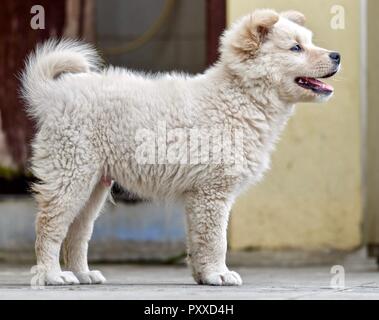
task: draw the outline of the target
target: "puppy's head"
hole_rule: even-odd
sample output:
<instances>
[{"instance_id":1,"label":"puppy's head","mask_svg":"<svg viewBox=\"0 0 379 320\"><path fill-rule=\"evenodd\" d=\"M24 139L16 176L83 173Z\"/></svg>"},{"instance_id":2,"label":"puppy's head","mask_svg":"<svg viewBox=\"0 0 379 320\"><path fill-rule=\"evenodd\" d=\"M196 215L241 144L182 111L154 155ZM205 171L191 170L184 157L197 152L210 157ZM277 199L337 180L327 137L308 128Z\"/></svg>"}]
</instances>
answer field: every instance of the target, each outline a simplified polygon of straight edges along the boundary
<instances>
[{"instance_id":1,"label":"puppy's head","mask_svg":"<svg viewBox=\"0 0 379 320\"><path fill-rule=\"evenodd\" d=\"M291 103L306 102L319 102L328 100L333 94L333 87L321 81L322 78L328 78L339 72L341 60L339 53L331 51L315 46L312 41L312 32L304 27L305 18L300 12L290 11L279 14L272 10L265 9L255 11L251 15L244 17L235 23L230 30L226 31L221 41L221 63L223 63L248 86L253 84L255 79L262 79L267 82L269 86L276 90L281 100Z\"/></svg>"}]
</instances>

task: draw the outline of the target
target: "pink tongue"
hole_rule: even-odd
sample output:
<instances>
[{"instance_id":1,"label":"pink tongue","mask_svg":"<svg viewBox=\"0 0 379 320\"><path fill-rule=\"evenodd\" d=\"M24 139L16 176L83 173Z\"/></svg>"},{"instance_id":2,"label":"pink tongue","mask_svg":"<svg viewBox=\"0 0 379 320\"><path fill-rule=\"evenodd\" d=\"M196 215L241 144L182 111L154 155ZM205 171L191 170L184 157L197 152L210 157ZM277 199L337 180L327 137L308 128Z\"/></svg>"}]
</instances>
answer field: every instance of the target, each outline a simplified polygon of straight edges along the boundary
<instances>
[{"instance_id":1,"label":"pink tongue","mask_svg":"<svg viewBox=\"0 0 379 320\"><path fill-rule=\"evenodd\" d=\"M305 78L306 81L311 84L322 89L323 90L333 91L334 89L331 85L324 83L316 79L312 78Z\"/></svg>"}]
</instances>

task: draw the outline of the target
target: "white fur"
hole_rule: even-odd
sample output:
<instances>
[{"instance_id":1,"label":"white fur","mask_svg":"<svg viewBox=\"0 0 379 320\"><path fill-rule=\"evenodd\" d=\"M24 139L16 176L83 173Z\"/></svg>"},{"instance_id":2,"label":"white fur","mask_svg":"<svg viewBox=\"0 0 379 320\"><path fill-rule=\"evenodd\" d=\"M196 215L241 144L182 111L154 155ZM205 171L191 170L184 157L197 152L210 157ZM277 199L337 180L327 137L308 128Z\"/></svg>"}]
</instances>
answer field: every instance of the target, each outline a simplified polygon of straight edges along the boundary
<instances>
[{"instance_id":1,"label":"white fur","mask_svg":"<svg viewBox=\"0 0 379 320\"><path fill-rule=\"evenodd\" d=\"M311 45L311 32L270 10L260 10L238 22L223 36L220 61L203 74L194 76L173 73L169 74L147 75L120 68L109 68L99 71L100 60L94 50L88 46L71 41L49 42L39 47L28 60L23 78L23 94L28 104L30 114L36 118L39 128L33 144L32 170L41 182L34 187L39 208L36 226L37 235L36 246L37 260L41 276L47 284L74 284L74 273L81 283L103 283L106 279L98 272L90 271L87 264L87 249L94 222L111 187L103 183L104 177L110 177L142 198L161 199L181 199L185 202L188 231L188 260L192 267L194 278L198 283L213 285L241 285L242 281L238 274L229 270L225 264L227 227L230 209L236 197L242 189L259 181L270 164L270 155L294 108L294 103L301 101L319 101L320 97L297 86L293 81L295 76L306 76L295 72L304 70L304 64L315 76L316 69L326 71L328 63L324 51ZM165 122L167 129L182 128L200 128L205 131L217 127L226 132L242 131L243 166L236 166L228 163L170 164L166 163L142 164L136 160L135 154L139 146L136 137L140 129L156 130L158 122ZM288 50L295 37L301 37L309 50L309 56L297 56ZM65 261L73 274L62 273L59 262L60 247L65 238ZM187 150L180 150L179 159L184 160L187 156ZM167 141L168 147L176 142Z\"/></svg>"}]
</instances>

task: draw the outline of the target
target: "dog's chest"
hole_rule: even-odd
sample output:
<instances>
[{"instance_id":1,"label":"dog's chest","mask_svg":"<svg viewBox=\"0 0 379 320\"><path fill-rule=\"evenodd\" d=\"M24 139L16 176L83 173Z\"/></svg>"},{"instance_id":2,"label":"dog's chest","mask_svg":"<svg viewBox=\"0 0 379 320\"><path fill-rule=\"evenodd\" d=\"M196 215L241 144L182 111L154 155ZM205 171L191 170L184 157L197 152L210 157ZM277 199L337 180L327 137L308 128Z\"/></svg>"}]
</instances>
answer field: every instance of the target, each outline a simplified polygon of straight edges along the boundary
<instances>
[{"instance_id":1,"label":"dog's chest","mask_svg":"<svg viewBox=\"0 0 379 320\"><path fill-rule=\"evenodd\" d=\"M292 107L281 110L280 112L262 112L263 117L261 117L258 121L250 118L246 120L246 123L244 133L244 162L245 160L244 168L246 169L245 173L253 183L259 181L263 176L266 171L270 168L271 156L289 119L293 113L293 107Z\"/></svg>"}]
</instances>

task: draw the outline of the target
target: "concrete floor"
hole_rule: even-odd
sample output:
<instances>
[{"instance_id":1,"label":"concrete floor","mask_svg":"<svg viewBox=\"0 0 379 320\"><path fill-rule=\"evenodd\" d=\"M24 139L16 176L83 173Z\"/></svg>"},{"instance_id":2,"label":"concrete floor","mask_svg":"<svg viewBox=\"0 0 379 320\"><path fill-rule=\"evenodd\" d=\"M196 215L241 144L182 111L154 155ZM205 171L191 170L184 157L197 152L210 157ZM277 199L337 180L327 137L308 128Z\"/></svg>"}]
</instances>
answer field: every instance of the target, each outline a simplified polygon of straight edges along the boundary
<instances>
[{"instance_id":1,"label":"concrete floor","mask_svg":"<svg viewBox=\"0 0 379 320\"><path fill-rule=\"evenodd\" d=\"M195 285L187 268L183 266L117 265L96 265L95 269L102 270L108 280L108 284L97 286L80 286L48 287L41 289L32 289L30 284L31 275L27 266L20 266L0 265L0 299L145 299L165 299L169 300L182 299L298 299L379 299L379 275L376 264L372 261L355 259L344 262L345 274L345 288L334 288L330 285L332 277L331 270L332 266L293 268L232 268L240 273L244 281L244 285L240 287L211 287Z\"/></svg>"}]
</instances>

